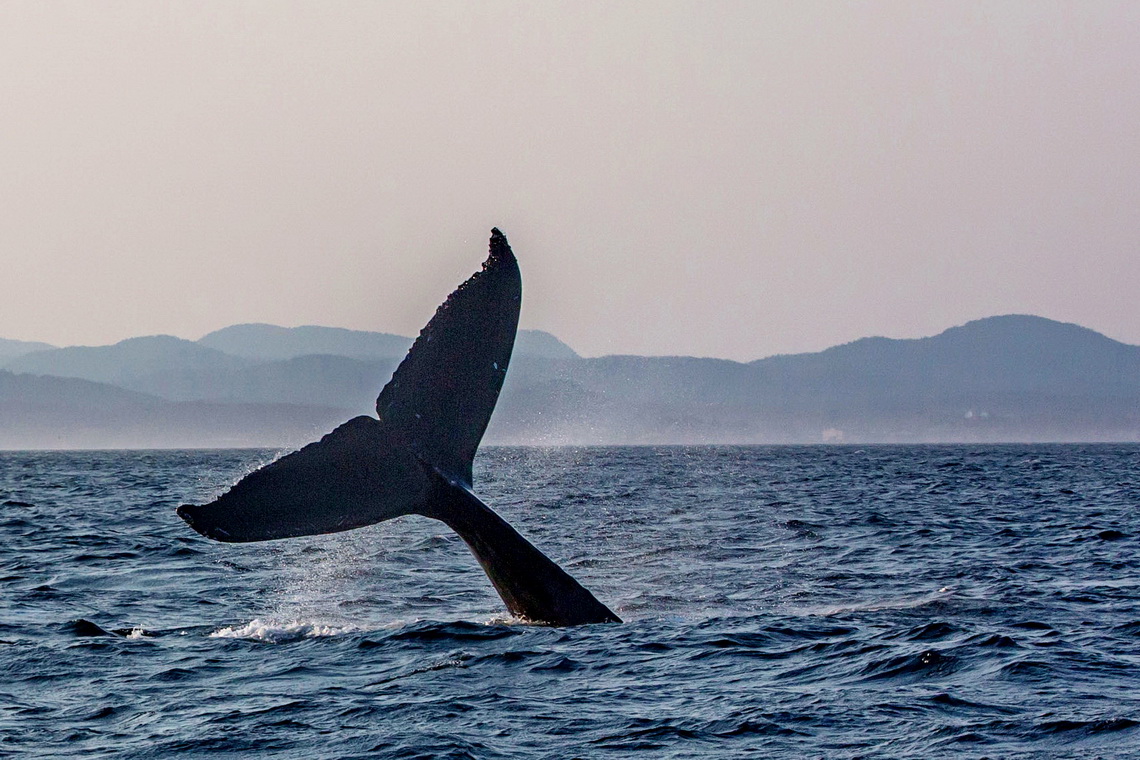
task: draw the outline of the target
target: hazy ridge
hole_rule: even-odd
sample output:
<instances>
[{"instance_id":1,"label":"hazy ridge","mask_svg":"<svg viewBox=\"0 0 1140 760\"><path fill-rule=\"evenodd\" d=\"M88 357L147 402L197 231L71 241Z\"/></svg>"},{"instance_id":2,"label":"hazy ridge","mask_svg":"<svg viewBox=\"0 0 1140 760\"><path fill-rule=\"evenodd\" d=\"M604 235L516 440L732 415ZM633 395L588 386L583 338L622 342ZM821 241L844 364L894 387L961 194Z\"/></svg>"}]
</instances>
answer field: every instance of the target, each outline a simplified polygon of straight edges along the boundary
<instances>
[{"instance_id":1,"label":"hazy ridge","mask_svg":"<svg viewBox=\"0 0 1140 760\"><path fill-rule=\"evenodd\" d=\"M745 363L709 358L622 356L583 358L549 333L522 330L500 403L487 435L487 443L572 444L619 443L750 443L1140 440L1140 347L1117 342L1086 328L1032 316L1012 315L979 320L921 339L866 338L816 353L776 356ZM0 340L0 448L227 446L293 446L313 438L352 415L371 413L375 398L413 340L397 335L311 326L236 325L192 341L166 336L135 337L110 346L57 348Z\"/></svg>"},{"instance_id":2,"label":"hazy ridge","mask_svg":"<svg viewBox=\"0 0 1140 760\"><path fill-rule=\"evenodd\" d=\"M34 352L48 350L56 347L46 343L14 340L0 338L0 363Z\"/></svg>"}]
</instances>

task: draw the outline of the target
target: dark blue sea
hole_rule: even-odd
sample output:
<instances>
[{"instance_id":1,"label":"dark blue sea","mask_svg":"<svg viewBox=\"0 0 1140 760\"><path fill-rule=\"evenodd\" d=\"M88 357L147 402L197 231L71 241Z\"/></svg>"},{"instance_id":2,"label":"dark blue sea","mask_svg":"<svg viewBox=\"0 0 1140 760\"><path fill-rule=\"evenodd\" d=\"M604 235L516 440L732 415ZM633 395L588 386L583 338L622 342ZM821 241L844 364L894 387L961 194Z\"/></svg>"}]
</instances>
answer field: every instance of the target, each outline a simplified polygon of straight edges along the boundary
<instances>
[{"instance_id":1,"label":"dark blue sea","mask_svg":"<svg viewBox=\"0 0 1140 760\"><path fill-rule=\"evenodd\" d=\"M241 545L215 544L193 533L173 512L180 503L206 501L278 451L0 452L0 757L532 758L1140 758L1140 447L1104 445L870 447L487 448L476 461L476 491L627 622L557 630L512 621L464 544L440 523L413 517L334 536Z\"/></svg>"}]
</instances>

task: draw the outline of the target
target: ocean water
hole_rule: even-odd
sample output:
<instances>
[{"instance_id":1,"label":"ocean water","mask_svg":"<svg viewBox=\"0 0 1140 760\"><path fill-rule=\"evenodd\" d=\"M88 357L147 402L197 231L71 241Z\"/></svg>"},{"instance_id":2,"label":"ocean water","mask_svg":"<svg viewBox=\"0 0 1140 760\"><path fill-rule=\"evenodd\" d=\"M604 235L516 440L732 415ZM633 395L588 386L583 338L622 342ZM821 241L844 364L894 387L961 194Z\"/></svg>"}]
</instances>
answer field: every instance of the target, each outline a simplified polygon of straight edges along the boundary
<instances>
[{"instance_id":1,"label":"ocean water","mask_svg":"<svg viewBox=\"0 0 1140 760\"><path fill-rule=\"evenodd\" d=\"M277 453L273 451L0 452L0 757L559 758L984 758L1140 758L1140 446L1012 446L879 447L488 448L476 460L476 492L625 619L625 624L556 629L512 622L463 543L439 523L411 517L340 535L243 545L215 544L196 535L173 514L178 503L204 501Z\"/></svg>"}]
</instances>

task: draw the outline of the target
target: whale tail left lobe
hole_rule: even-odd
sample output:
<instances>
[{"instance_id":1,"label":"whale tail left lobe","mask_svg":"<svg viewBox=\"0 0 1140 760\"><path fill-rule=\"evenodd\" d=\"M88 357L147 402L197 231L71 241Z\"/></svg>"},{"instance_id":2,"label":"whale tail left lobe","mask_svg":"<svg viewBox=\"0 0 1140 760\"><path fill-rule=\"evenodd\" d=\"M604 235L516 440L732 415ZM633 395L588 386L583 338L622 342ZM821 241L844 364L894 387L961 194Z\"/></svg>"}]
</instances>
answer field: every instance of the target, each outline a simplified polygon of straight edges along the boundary
<instances>
[{"instance_id":1,"label":"whale tail left lobe","mask_svg":"<svg viewBox=\"0 0 1140 760\"><path fill-rule=\"evenodd\" d=\"M176 513L200 534L224 542L249 542L330 533L357 528L422 510L429 490L417 462L403 452L380 421L362 415L344 423L322 439L252 472L208 505L181 505Z\"/></svg>"}]
</instances>

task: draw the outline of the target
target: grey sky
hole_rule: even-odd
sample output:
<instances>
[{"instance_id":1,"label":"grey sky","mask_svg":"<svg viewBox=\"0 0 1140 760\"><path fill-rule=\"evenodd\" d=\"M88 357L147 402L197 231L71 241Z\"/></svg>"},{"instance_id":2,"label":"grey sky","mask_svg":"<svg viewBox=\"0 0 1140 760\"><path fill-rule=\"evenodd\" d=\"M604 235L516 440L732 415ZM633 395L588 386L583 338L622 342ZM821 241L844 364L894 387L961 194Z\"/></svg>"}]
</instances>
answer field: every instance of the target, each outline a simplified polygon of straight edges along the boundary
<instances>
[{"instance_id":1,"label":"grey sky","mask_svg":"<svg viewBox=\"0 0 1140 760\"><path fill-rule=\"evenodd\" d=\"M0 337L88 345L161 332L192 338L235 322L310 323L415 334L445 295L483 260L490 226L501 226L519 255L525 283L523 326L553 331L583 353L705 354L741 359L821 348L867 335L918 337L982 316L1021 311L1077 323L1140 344L1140 192L1140 2L892 2L590 3L146 2L7 2L0 6Z\"/></svg>"}]
</instances>

